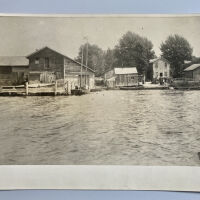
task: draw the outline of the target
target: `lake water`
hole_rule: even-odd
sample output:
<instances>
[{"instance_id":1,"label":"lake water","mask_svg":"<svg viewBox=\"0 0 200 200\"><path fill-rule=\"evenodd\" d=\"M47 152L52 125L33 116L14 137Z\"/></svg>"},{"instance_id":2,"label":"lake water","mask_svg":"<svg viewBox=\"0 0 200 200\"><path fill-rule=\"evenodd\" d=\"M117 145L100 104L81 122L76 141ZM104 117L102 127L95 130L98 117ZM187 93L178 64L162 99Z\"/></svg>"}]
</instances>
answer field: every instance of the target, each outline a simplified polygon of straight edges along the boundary
<instances>
[{"instance_id":1,"label":"lake water","mask_svg":"<svg viewBox=\"0 0 200 200\"><path fill-rule=\"evenodd\" d=\"M117 91L104 91L81 96L34 97L0 97L0 164L95 164L143 165L184 165L199 166L200 164L197 154L200 150L200 91L151 90L131 91Z\"/></svg>"}]
</instances>

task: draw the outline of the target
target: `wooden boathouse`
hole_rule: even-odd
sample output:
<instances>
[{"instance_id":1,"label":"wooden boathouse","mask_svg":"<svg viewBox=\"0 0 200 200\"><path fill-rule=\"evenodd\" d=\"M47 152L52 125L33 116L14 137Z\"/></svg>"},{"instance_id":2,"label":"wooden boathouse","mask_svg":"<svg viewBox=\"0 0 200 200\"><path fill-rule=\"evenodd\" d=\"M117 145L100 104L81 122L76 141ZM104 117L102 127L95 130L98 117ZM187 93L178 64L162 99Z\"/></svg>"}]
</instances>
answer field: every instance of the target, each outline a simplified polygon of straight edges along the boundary
<instances>
[{"instance_id":1,"label":"wooden boathouse","mask_svg":"<svg viewBox=\"0 0 200 200\"><path fill-rule=\"evenodd\" d=\"M104 73L104 80L105 84L108 88L112 88L126 86L133 86L138 85L138 73L136 67L129 67L125 68L115 68Z\"/></svg>"},{"instance_id":2,"label":"wooden boathouse","mask_svg":"<svg viewBox=\"0 0 200 200\"><path fill-rule=\"evenodd\" d=\"M28 68L29 62L27 58L22 56L0 56L0 86L3 85L5 86L14 85L24 84L26 77L28 74Z\"/></svg>"},{"instance_id":3,"label":"wooden boathouse","mask_svg":"<svg viewBox=\"0 0 200 200\"><path fill-rule=\"evenodd\" d=\"M26 67L22 65L24 68L21 67L21 73L23 73L21 85L23 82L27 82L26 87L25 94L33 94L37 94L35 93L41 94L46 92L46 94L71 94L71 91L75 89L87 89L88 91L94 88L94 70L72 59L67 56L52 49L48 47L44 47L32 53L25 58L27 62ZM2 83L1 86L0 92L6 92L10 91L12 93L17 93L21 87L22 93L24 93L23 86L17 86L13 80L13 76L9 76L12 81L10 84ZM5 66L1 69L7 69L6 73L10 73L14 70L19 69L19 67L12 65L14 66ZM4 74L0 75L0 80L5 77ZM7 86L10 85L10 87Z\"/></svg>"},{"instance_id":4,"label":"wooden boathouse","mask_svg":"<svg viewBox=\"0 0 200 200\"><path fill-rule=\"evenodd\" d=\"M62 82L67 85L68 89L70 90L74 89L78 87L90 89L94 89L94 70L68 57L63 54L56 51L48 47L43 47L45 48L40 49L29 55L27 57L29 60L29 83L53 83L56 79L60 82Z\"/></svg>"},{"instance_id":5,"label":"wooden boathouse","mask_svg":"<svg viewBox=\"0 0 200 200\"><path fill-rule=\"evenodd\" d=\"M184 77L190 79L194 81L200 81L200 64L194 64L188 67L184 70Z\"/></svg>"}]
</instances>

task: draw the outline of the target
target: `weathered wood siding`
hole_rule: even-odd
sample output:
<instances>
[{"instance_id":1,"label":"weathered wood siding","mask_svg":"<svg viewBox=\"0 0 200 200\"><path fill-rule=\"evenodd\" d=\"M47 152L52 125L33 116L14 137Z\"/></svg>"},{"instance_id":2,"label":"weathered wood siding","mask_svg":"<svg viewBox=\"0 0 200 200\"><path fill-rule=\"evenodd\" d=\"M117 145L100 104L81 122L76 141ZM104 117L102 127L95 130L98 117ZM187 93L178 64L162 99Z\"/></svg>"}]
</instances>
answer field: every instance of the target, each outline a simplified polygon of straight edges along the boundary
<instances>
[{"instance_id":1,"label":"weathered wood siding","mask_svg":"<svg viewBox=\"0 0 200 200\"><path fill-rule=\"evenodd\" d=\"M13 66L14 67L10 66L0 66L0 84L1 86L12 85L16 85L23 84L24 82L24 76L27 69L27 67Z\"/></svg>"},{"instance_id":2,"label":"weathered wood siding","mask_svg":"<svg viewBox=\"0 0 200 200\"><path fill-rule=\"evenodd\" d=\"M76 86L81 87L87 86L90 89L94 88L94 74L91 70L87 69L84 67L82 67L82 74L81 72L81 68L80 64L67 57L52 50L48 48L44 48L44 49L39 51L29 57L29 81L34 82L50 83L56 81L54 80L63 79L67 85L68 88L74 89ZM48 58L48 66L47 68L47 63L46 61ZM80 80L82 80L81 82L80 84Z\"/></svg>"},{"instance_id":3,"label":"weathered wood siding","mask_svg":"<svg viewBox=\"0 0 200 200\"><path fill-rule=\"evenodd\" d=\"M11 74L12 70L12 67L10 66L0 66L0 74Z\"/></svg>"},{"instance_id":4,"label":"weathered wood siding","mask_svg":"<svg viewBox=\"0 0 200 200\"><path fill-rule=\"evenodd\" d=\"M138 83L138 74L115 74L114 69L109 71L108 71L104 74L104 78L105 84L106 86L111 88L123 86L130 86L137 85Z\"/></svg>"},{"instance_id":5,"label":"weathered wood siding","mask_svg":"<svg viewBox=\"0 0 200 200\"><path fill-rule=\"evenodd\" d=\"M118 86L130 86L137 85L138 83L138 75L136 74L118 74L120 75L116 75L116 81L115 85Z\"/></svg>"},{"instance_id":6,"label":"weathered wood siding","mask_svg":"<svg viewBox=\"0 0 200 200\"><path fill-rule=\"evenodd\" d=\"M115 74L114 73L114 69L113 69L111 70L110 70L106 72L105 72L104 76L104 80L106 80L112 78Z\"/></svg>"},{"instance_id":7,"label":"weathered wood siding","mask_svg":"<svg viewBox=\"0 0 200 200\"><path fill-rule=\"evenodd\" d=\"M73 89L77 86L78 87L85 87L88 89L93 89L94 87L94 72L90 71L92 70L87 69L84 67L82 67L82 77L81 74L81 68L80 64L77 63L70 59L66 58L64 58L65 74L65 81L68 81L68 88L69 86L72 90Z\"/></svg>"},{"instance_id":8,"label":"weathered wood siding","mask_svg":"<svg viewBox=\"0 0 200 200\"><path fill-rule=\"evenodd\" d=\"M28 68L29 70L28 66L13 66L12 68L12 72L17 72L27 74L28 72Z\"/></svg>"},{"instance_id":9,"label":"weathered wood siding","mask_svg":"<svg viewBox=\"0 0 200 200\"><path fill-rule=\"evenodd\" d=\"M63 78L64 74L64 70L63 72L64 66L64 56L60 55L59 53L55 52L50 49L47 48L29 57L29 71L38 71L45 72L43 71L51 72L55 73L57 79ZM49 60L49 66L46 66L45 63L45 59L48 58ZM36 59L37 60L38 58L38 63L37 63Z\"/></svg>"},{"instance_id":10,"label":"weathered wood siding","mask_svg":"<svg viewBox=\"0 0 200 200\"><path fill-rule=\"evenodd\" d=\"M193 71L185 71L184 73L184 77L187 78L193 79Z\"/></svg>"},{"instance_id":11,"label":"weathered wood siding","mask_svg":"<svg viewBox=\"0 0 200 200\"><path fill-rule=\"evenodd\" d=\"M193 72L193 77L195 81L200 81L200 67L196 68Z\"/></svg>"},{"instance_id":12,"label":"weathered wood siding","mask_svg":"<svg viewBox=\"0 0 200 200\"><path fill-rule=\"evenodd\" d=\"M185 79L186 78L193 79L195 81L200 81L200 67L199 67L195 69L190 71L185 71L184 74Z\"/></svg>"}]
</instances>

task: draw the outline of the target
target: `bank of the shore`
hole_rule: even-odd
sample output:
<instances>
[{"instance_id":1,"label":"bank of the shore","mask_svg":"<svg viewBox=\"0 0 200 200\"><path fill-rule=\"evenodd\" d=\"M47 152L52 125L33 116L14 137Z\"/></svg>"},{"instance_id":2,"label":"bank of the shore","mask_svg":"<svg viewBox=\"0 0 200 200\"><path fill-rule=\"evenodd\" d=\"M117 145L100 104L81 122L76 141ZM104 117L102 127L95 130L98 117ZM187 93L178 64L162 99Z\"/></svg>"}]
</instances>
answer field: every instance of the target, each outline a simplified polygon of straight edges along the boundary
<instances>
[{"instance_id":1,"label":"bank of the shore","mask_svg":"<svg viewBox=\"0 0 200 200\"><path fill-rule=\"evenodd\" d=\"M154 84L150 82L147 82L143 84L139 84L138 86L124 86L112 88L110 88L102 86L97 86L94 88L90 90L82 89L77 89L71 90L70 94L64 87L59 87L55 84L42 84L35 86L37 85L29 85L27 88L27 85L13 86L6 86L0 87L0 96L58 96L77 95L81 96L79 95L87 94L91 92L99 92L105 90L166 90L170 89L183 90L200 90L200 82L195 82L189 81L191 82L181 81L175 81L170 84L166 84L162 85L158 84Z\"/></svg>"}]
</instances>

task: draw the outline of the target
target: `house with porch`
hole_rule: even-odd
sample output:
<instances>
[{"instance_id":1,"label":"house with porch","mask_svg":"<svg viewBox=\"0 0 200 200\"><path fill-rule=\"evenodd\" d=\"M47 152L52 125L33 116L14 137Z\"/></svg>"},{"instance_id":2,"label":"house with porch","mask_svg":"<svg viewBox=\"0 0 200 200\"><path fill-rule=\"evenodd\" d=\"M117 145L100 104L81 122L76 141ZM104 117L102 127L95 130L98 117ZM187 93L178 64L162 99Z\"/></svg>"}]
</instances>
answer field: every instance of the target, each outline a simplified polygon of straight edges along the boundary
<instances>
[{"instance_id":1,"label":"house with porch","mask_svg":"<svg viewBox=\"0 0 200 200\"><path fill-rule=\"evenodd\" d=\"M127 68L128 67L124 68L115 68L105 72L104 75L104 80L105 86L109 87L107 88L112 88L124 86L131 86L138 85L138 73L136 67L131 67Z\"/></svg>"}]
</instances>

